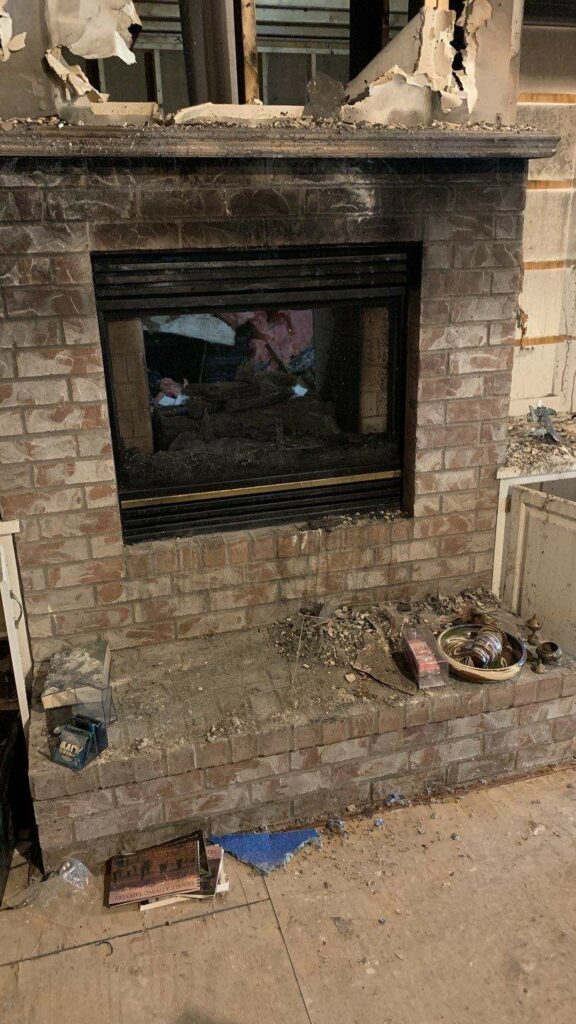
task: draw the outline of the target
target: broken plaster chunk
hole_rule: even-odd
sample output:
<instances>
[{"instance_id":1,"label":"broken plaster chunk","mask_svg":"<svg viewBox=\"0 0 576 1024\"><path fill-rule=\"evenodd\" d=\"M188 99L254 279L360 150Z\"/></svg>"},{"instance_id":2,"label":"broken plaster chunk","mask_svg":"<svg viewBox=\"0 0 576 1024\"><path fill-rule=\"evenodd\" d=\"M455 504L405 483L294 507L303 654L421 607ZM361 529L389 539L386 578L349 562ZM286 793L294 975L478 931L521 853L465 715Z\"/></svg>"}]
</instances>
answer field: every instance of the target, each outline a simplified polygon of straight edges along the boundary
<instances>
[{"instance_id":1,"label":"broken plaster chunk","mask_svg":"<svg viewBox=\"0 0 576 1024\"><path fill-rule=\"evenodd\" d=\"M11 54L24 48L26 40L26 31L14 35L12 18L5 9L9 0L0 0L0 60L4 62L10 58Z\"/></svg>"},{"instance_id":2,"label":"broken plaster chunk","mask_svg":"<svg viewBox=\"0 0 576 1024\"><path fill-rule=\"evenodd\" d=\"M161 122L159 105L155 102L120 102L92 101L85 95L72 102L62 105L59 112L62 118L72 124L78 124L100 126L124 125L141 126L150 122Z\"/></svg>"},{"instance_id":3,"label":"broken plaster chunk","mask_svg":"<svg viewBox=\"0 0 576 1024\"><path fill-rule=\"evenodd\" d=\"M174 123L180 125L198 122L221 122L264 123L286 118L295 119L301 118L304 110L303 106L278 105L268 106L260 103L242 104L216 104L208 102L178 110L174 116Z\"/></svg>"},{"instance_id":4,"label":"broken plaster chunk","mask_svg":"<svg viewBox=\"0 0 576 1024\"><path fill-rule=\"evenodd\" d=\"M131 0L47 0L46 13L51 42L51 51L58 47L65 47L74 54L89 60L116 56L129 65L136 62L132 49L142 27L136 8Z\"/></svg>"},{"instance_id":5,"label":"broken plaster chunk","mask_svg":"<svg viewBox=\"0 0 576 1024\"><path fill-rule=\"evenodd\" d=\"M320 72L308 83L307 90L308 99L304 109L304 115L310 117L314 120L331 120L339 117L344 101L344 88L341 82L337 81L326 74Z\"/></svg>"},{"instance_id":6,"label":"broken plaster chunk","mask_svg":"<svg viewBox=\"0 0 576 1024\"><path fill-rule=\"evenodd\" d=\"M342 109L341 119L347 123L359 123L364 122L387 125L400 125L406 128L432 124L432 91L428 88L409 84L403 76L395 76L390 80L373 86L366 98L354 104L345 105Z\"/></svg>"}]
</instances>

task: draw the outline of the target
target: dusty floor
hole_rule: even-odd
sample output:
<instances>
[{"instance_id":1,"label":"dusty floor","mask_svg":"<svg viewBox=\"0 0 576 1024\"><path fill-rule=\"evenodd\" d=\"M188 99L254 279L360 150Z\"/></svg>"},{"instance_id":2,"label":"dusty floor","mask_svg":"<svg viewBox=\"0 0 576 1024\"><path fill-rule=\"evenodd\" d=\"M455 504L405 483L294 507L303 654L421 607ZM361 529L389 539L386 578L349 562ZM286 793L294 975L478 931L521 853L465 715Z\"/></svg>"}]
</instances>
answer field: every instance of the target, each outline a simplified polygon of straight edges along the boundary
<instances>
[{"instance_id":1,"label":"dusty floor","mask_svg":"<svg viewBox=\"0 0 576 1024\"><path fill-rule=\"evenodd\" d=\"M227 858L232 891L213 906L178 907L141 914L136 908L109 912L101 907L101 878L90 897L60 898L48 907L0 911L0 1016L4 1024L50 1024L78 1017L110 1024L285 1024L364 1024L368 1019L383 1024L532 1024L573 1022L576 996L575 954L576 870L576 772L566 770L421 806L382 811L384 825L376 828L373 817L347 821L348 836L323 835L321 847L302 851L287 868L264 879ZM12 869L6 902L10 902L25 880L25 867Z\"/></svg>"}]
</instances>

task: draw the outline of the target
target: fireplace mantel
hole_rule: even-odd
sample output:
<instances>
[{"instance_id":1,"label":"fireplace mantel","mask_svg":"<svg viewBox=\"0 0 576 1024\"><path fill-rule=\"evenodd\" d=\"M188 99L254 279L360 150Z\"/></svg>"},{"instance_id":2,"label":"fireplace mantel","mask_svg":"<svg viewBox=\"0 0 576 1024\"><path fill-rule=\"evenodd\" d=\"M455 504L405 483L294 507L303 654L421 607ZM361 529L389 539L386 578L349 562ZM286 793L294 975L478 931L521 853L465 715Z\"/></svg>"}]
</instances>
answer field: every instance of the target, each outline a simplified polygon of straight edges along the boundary
<instances>
[{"instance_id":1,"label":"fireplace mantel","mask_svg":"<svg viewBox=\"0 0 576 1024\"><path fill-rule=\"evenodd\" d=\"M19 126L0 133L0 157L67 158L87 157L188 159L329 158L410 159L512 158L525 160L553 157L560 139L557 135L532 130L476 128L382 129L267 127L211 125L192 126L154 126L138 129L127 127L28 126L24 131Z\"/></svg>"}]
</instances>

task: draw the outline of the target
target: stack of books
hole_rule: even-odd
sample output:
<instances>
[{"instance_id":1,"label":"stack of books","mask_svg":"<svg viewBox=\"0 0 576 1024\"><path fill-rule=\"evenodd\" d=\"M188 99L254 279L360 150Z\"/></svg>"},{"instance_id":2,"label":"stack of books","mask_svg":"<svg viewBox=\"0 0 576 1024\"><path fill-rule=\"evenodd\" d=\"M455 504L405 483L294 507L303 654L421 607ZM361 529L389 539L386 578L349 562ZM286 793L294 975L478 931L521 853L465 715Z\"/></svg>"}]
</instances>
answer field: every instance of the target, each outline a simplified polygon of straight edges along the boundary
<instances>
[{"instance_id":1,"label":"stack of books","mask_svg":"<svg viewBox=\"0 0 576 1024\"><path fill-rule=\"evenodd\" d=\"M197 831L187 836L162 845L146 849L131 855L119 855L107 861L105 903L109 908L138 903L142 911L163 907L192 900L214 899L215 895L229 891L229 883L224 870L224 849L218 845L206 845L202 831Z\"/></svg>"}]
</instances>

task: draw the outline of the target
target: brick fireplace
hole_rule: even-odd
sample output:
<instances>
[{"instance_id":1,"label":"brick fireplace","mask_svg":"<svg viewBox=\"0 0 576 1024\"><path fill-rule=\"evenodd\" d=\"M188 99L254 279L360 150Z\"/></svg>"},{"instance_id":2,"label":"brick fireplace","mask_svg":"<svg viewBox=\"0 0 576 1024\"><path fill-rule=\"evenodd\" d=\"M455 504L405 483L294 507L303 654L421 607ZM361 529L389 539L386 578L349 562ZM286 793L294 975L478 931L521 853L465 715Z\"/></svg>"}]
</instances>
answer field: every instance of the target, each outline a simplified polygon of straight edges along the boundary
<instances>
[{"instance_id":1,"label":"brick fireplace","mask_svg":"<svg viewBox=\"0 0 576 1024\"><path fill-rule=\"evenodd\" d=\"M504 454L517 299L521 278L521 240L527 158L552 152L555 140L535 133L390 133L389 139L315 142L313 138L269 146L245 142L235 149L223 130L219 139L138 143L137 133L119 132L109 142L75 138L74 156L65 130L15 144L5 137L0 155L2 408L0 412L3 518L22 522L16 545L34 657L39 661L66 643L101 635L116 649L233 630L274 620L308 600L343 594L356 600L372 600L490 582L497 498L496 472ZM93 257L102 254L183 252L334 245L411 245L418 249L421 274L407 329L402 515L390 521L375 516L327 530L317 519L126 544L122 532L94 286Z\"/></svg>"},{"instance_id":2,"label":"brick fireplace","mask_svg":"<svg viewBox=\"0 0 576 1024\"><path fill-rule=\"evenodd\" d=\"M28 626L37 663L64 645L102 635L132 668L117 690L121 714L106 754L75 776L47 760L43 716L33 709L30 739L30 776L45 864L52 868L73 851L90 861L186 833L193 824L218 831L297 821L376 804L396 789L409 797L489 778L510 777L573 758L575 672L569 665L538 678L527 668L514 683L481 687L455 682L432 693L390 700L381 687L331 710L281 712L294 685L288 662L272 666L266 641L242 632L332 596L363 604L490 583L498 492L496 474L504 456L518 292L521 281L521 236L527 159L552 154L556 140L535 132L444 131L335 133L311 129L293 137L286 131L83 131L65 128L6 134L0 140L0 310L2 516L22 523L17 547ZM394 494L387 490L362 516L290 518L148 539L128 536L110 406L110 364L130 400L121 409L128 439L150 452L155 441L140 414L150 403L142 362L142 333L119 331L107 348L99 279L102 266L201 259L289 253L308 247L323 256L336 244L354 261L360 251L412 253L404 331L403 421ZM249 727L215 733L202 718L202 700L221 701L231 680L261 709ZM155 727L156 697L170 692L170 665L187 658L182 703L164 734ZM219 634L234 631L245 652L241 669L229 655ZM318 687L342 688L341 671L318 670ZM359 406L362 416L374 415L368 374ZM371 353L381 359L369 314ZM148 690L140 673L148 658Z\"/></svg>"}]
</instances>

